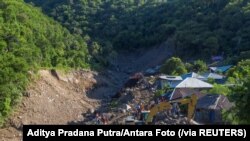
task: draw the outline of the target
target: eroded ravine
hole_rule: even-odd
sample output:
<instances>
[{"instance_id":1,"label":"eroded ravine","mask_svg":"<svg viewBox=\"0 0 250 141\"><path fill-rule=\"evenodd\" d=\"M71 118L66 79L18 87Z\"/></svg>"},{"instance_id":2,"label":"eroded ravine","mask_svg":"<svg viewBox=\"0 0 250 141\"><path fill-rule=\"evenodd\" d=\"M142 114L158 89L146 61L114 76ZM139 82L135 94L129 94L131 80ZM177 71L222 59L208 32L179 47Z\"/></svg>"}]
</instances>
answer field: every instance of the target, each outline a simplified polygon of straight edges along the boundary
<instances>
[{"instance_id":1,"label":"eroded ravine","mask_svg":"<svg viewBox=\"0 0 250 141\"><path fill-rule=\"evenodd\" d=\"M6 128L0 129L0 140L7 141L17 141L21 140L22 125L27 124L72 124L84 121L84 114L89 110L99 109L108 102L110 97L114 95L123 85L127 80L130 75L136 72L140 72L152 67L162 64L173 53L170 47L165 43L158 47L153 48L149 50L143 50L132 53L128 53L124 52L119 54L115 59L111 61L112 63L111 67L104 71L99 73L85 70L73 72L67 74L59 73L59 79L51 74L51 72L46 70L40 71L40 78L35 81L30 87L28 92L28 96L23 98L23 101L11 117L7 123Z\"/></svg>"}]
</instances>

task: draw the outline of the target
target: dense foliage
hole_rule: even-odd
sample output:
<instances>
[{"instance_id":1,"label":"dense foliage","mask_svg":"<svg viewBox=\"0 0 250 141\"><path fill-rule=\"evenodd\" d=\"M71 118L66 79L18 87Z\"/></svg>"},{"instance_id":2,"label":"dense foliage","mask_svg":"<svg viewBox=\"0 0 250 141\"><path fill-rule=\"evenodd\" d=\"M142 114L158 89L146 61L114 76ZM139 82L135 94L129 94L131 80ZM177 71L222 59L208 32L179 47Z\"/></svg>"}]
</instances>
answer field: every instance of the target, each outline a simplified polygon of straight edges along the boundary
<instances>
[{"instance_id":1,"label":"dense foliage","mask_svg":"<svg viewBox=\"0 0 250 141\"><path fill-rule=\"evenodd\" d=\"M249 0L145 0L24 0L27 2L31 2L40 7L48 15L54 18L58 23L47 17L38 9L20 0L0 0L0 113L0 125L3 120L10 112L12 107L22 95L29 81L29 72L35 71L39 68L44 67L61 67L79 68L88 67L88 61L91 60L92 65L97 64L108 65L108 60L112 59L116 54L115 49L131 50L143 47L145 48L154 46L170 39L175 47L175 55L190 61L194 60L194 58L207 59L215 55L221 55L225 57L230 57L234 56L236 60L249 58L250 54L250 4ZM236 107L232 112L233 121L239 123L249 123L249 121L238 120L241 119L250 119L248 114L247 107L249 107L249 60L240 63L229 72L229 82L238 84L229 95L235 103ZM185 64L178 58L172 58L167 60L161 69L162 72L173 75L179 75L190 71L201 72L205 71L206 65L203 61L197 61L191 64ZM212 92L219 92L222 86L217 86ZM59 23L61 23L66 29L62 27ZM222 90L228 93L227 89Z\"/></svg>"},{"instance_id":2,"label":"dense foliage","mask_svg":"<svg viewBox=\"0 0 250 141\"><path fill-rule=\"evenodd\" d=\"M191 68L193 72L200 73L205 72L209 69L208 68L205 62L201 60L198 60L194 62L192 67Z\"/></svg>"},{"instance_id":3,"label":"dense foliage","mask_svg":"<svg viewBox=\"0 0 250 141\"><path fill-rule=\"evenodd\" d=\"M227 96L229 94L230 94L231 91L229 90L231 89L226 86L219 84L215 84L217 83L213 84L213 88L210 90L209 91L210 94L221 94Z\"/></svg>"},{"instance_id":4,"label":"dense foliage","mask_svg":"<svg viewBox=\"0 0 250 141\"><path fill-rule=\"evenodd\" d=\"M71 32L82 35L88 35L102 44L105 42L114 47L120 49L132 49L142 47L150 47L161 43L171 37L173 39L176 49L176 55L188 58L192 55L194 57L209 58L213 55L235 56L243 58L249 58L250 36L250 5L249 0L161 0L25 0L28 2L32 2L43 8L46 13L54 18L68 28Z\"/></svg>"},{"instance_id":5,"label":"dense foliage","mask_svg":"<svg viewBox=\"0 0 250 141\"><path fill-rule=\"evenodd\" d=\"M227 116L227 119L229 119L229 121L235 124L250 124L250 112L249 108L250 104L250 78L248 75L247 78L243 80L242 79L243 84L238 86L234 88L232 93L230 96L232 100L235 104L235 107L230 111L229 112Z\"/></svg>"},{"instance_id":6,"label":"dense foliage","mask_svg":"<svg viewBox=\"0 0 250 141\"><path fill-rule=\"evenodd\" d=\"M229 80L227 80L231 83L238 84L242 84L242 80L246 79L248 75L249 77L250 73L250 60L248 59L249 60L245 60L238 63L238 65L229 70L229 73L228 71L227 75L229 78Z\"/></svg>"},{"instance_id":7,"label":"dense foliage","mask_svg":"<svg viewBox=\"0 0 250 141\"><path fill-rule=\"evenodd\" d=\"M186 68L184 64L180 58L173 57L169 59L162 65L162 66L160 70L163 73L170 75L182 75L186 73L187 73L187 72Z\"/></svg>"},{"instance_id":8,"label":"dense foliage","mask_svg":"<svg viewBox=\"0 0 250 141\"><path fill-rule=\"evenodd\" d=\"M51 19L45 16L38 10L20 0L0 0L0 126L6 116L10 113L11 108L18 100L21 96L27 85L29 80L28 72L36 71L39 67L62 67L79 68L88 67L88 59L87 44L78 36L71 35L69 31L65 29L59 24L55 22Z\"/></svg>"},{"instance_id":9,"label":"dense foliage","mask_svg":"<svg viewBox=\"0 0 250 141\"><path fill-rule=\"evenodd\" d=\"M170 75L182 75L188 72L191 73L189 72L203 73L208 71L208 68L205 62L201 60L197 60L193 62L189 63L185 63L184 65L183 61L179 58L177 57L173 57L169 59L162 65L162 66L160 70L163 73Z\"/></svg>"},{"instance_id":10,"label":"dense foliage","mask_svg":"<svg viewBox=\"0 0 250 141\"><path fill-rule=\"evenodd\" d=\"M249 110L250 102L250 60L246 60L239 63L238 64L238 65L231 69L229 73L230 80L231 84L233 82L237 85L233 87L232 86L232 91L229 95L230 100L235 103L235 107L225 115L227 115L227 120L235 124L250 124L250 108Z\"/></svg>"}]
</instances>

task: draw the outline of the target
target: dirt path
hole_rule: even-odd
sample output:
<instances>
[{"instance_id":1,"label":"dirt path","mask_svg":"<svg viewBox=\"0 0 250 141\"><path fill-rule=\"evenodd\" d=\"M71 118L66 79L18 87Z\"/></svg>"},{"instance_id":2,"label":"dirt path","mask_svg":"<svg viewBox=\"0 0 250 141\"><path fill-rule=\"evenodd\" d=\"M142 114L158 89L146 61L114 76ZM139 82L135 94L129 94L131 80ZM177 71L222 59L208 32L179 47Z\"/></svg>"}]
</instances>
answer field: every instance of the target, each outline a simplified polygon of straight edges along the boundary
<instances>
[{"instance_id":1,"label":"dirt path","mask_svg":"<svg viewBox=\"0 0 250 141\"><path fill-rule=\"evenodd\" d=\"M171 56L172 52L166 43L160 46L149 50L142 50L138 52L131 53L120 53L113 63L113 66L107 70L99 74L94 72L88 71L72 72L66 75L60 74L60 81L48 71L44 70L39 72L41 78L36 81L30 88L28 92L29 97L24 97L22 103L10 119L6 128L0 130L0 141L21 141L21 133L22 125L27 124L69 124L69 122L76 122L84 120L84 114L90 109L99 109L107 98L113 95L117 92L132 73L145 70L150 67L153 67L162 64L165 60Z\"/></svg>"}]
</instances>

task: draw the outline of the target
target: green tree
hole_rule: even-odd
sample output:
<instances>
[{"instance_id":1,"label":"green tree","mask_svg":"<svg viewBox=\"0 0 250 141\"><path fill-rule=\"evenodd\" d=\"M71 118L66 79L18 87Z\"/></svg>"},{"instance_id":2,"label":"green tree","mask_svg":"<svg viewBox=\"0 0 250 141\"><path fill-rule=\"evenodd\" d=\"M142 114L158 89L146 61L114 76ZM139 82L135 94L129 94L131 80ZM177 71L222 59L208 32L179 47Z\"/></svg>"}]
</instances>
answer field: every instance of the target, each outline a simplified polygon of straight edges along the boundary
<instances>
[{"instance_id":1,"label":"green tree","mask_svg":"<svg viewBox=\"0 0 250 141\"><path fill-rule=\"evenodd\" d=\"M193 64L189 63L185 63L185 66L188 72L192 72L193 70Z\"/></svg>"},{"instance_id":2,"label":"green tree","mask_svg":"<svg viewBox=\"0 0 250 141\"><path fill-rule=\"evenodd\" d=\"M193 67L192 67L194 72L201 73L207 71L207 67L208 68L205 62L201 60L198 60L194 62Z\"/></svg>"},{"instance_id":3,"label":"green tree","mask_svg":"<svg viewBox=\"0 0 250 141\"><path fill-rule=\"evenodd\" d=\"M239 85L233 88L232 92L229 96L231 101L234 102L235 106L227 113L226 114L226 119L234 124L250 124L250 108L249 110L250 102L250 77L248 76L243 80L242 81L243 85Z\"/></svg>"},{"instance_id":4,"label":"green tree","mask_svg":"<svg viewBox=\"0 0 250 141\"><path fill-rule=\"evenodd\" d=\"M210 59L212 55L222 54L224 52L225 57L237 56L242 52L250 50L249 45L250 32L249 17L249 3L244 0L232 0L202 1L194 0L190 1L178 0L171 1L163 0L93 0L43 0L24 0L27 2L32 2L38 6L42 7L43 11L61 23L73 33L83 36L89 35L95 41L99 43L106 41L110 42L115 49L134 50L132 49L152 47L160 44L166 41L170 38L174 38L177 55L190 59L190 56L197 57L204 59ZM15 10L10 7L7 15L3 16L11 20L15 20ZM16 18L23 20L25 16L21 15ZM104 57L108 56L105 53Z\"/></svg>"},{"instance_id":5,"label":"green tree","mask_svg":"<svg viewBox=\"0 0 250 141\"><path fill-rule=\"evenodd\" d=\"M187 71L184 64L180 58L173 57L169 59L168 59L163 65L160 70L163 73L170 75L181 75L185 73L187 73Z\"/></svg>"},{"instance_id":6,"label":"green tree","mask_svg":"<svg viewBox=\"0 0 250 141\"><path fill-rule=\"evenodd\" d=\"M231 68L227 74L228 78L229 76L230 83L241 84L241 82L246 76L250 75L250 60L248 59L249 60L245 60L238 63L236 67L235 65L232 69Z\"/></svg>"},{"instance_id":7,"label":"green tree","mask_svg":"<svg viewBox=\"0 0 250 141\"><path fill-rule=\"evenodd\" d=\"M219 42L217 38L213 36L212 36L210 37L209 37L206 39L205 40L203 43L203 44L206 49L206 54L207 52L206 56L207 54L209 58L210 56L218 53L219 46Z\"/></svg>"},{"instance_id":8,"label":"green tree","mask_svg":"<svg viewBox=\"0 0 250 141\"><path fill-rule=\"evenodd\" d=\"M70 34L70 32L59 24L46 16L39 10L23 2L23 0L0 0L0 73L0 127L6 118L11 113L12 109L20 100L30 80L29 71L35 72L42 67L53 67L57 68L60 67L64 69L71 67L72 68L87 68L89 62L88 58L89 58L86 41L80 36Z\"/></svg>"},{"instance_id":9,"label":"green tree","mask_svg":"<svg viewBox=\"0 0 250 141\"><path fill-rule=\"evenodd\" d=\"M246 60L239 62L236 66L229 71L228 74L230 82L231 83L236 84L234 85L236 86L232 87L232 91L229 95L230 100L235 104L234 108L230 111L226 113L226 119L231 122L235 124L250 124L250 108L249 110L250 102L250 60Z\"/></svg>"},{"instance_id":10,"label":"green tree","mask_svg":"<svg viewBox=\"0 0 250 141\"><path fill-rule=\"evenodd\" d=\"M227 86L222 85L218 84L214 84L212 89L208 91L210 92L208 93L215 94L221 94L226 96L230 94L231 91L230 90Z\"/></svg>"}]
</instances>

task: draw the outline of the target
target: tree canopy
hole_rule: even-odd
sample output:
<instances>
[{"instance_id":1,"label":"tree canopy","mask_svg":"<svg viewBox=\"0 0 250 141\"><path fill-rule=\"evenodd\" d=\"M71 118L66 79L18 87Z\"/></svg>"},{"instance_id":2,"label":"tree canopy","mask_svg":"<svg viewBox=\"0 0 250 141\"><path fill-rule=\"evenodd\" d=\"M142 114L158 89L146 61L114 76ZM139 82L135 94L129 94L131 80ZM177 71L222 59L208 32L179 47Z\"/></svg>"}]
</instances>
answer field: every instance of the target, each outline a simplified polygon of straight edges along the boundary
<instances>
[{"instance_id":1,"label":"tree canopy","mask_svg":"<svg viewBox=\"0 0 250 141\"><path fill-rule=\"evenodd\" d=\"M73 35L66 29L56 22L44 15L40 10L29 5L20 0L0 0L0 126L6 116L9 114L11 108L18 100L22 96L23 90L24 92L29 81L28 71L35 71L39 68L44 67L50 68L55 67L85 68L88 67L89 56L87 48L87 43L78 35Z\"/></svg>"},{"instance_id":2,"label":"tree canopy","mask_svg":"<svg viewBox=\"0 0 250 141\"><path fill-rule=\"evenodd\" d=\"M24 0L27 2L32 2L36 5L41 7L46 13L61 23L73 33L81 35L87 35L99 42L110 42L115 49L132 49L152 47L165 41L171 37L174 42L177 56L188 59L192 56L202 59L208 59L212 56L219 55L226 57L236 56L237 57L246 57L245 52L249 50L250 43L249 39L250 23L250 5L248 0L218 0L214 1L188 0L131 0L77 0Z\"/></svg>"},{"instance_id":3,"label":"tree canopy","mask_svg":"<svg viewBox=\"0 0 250 141\"><path fill-rule=\"evenodd\" d=\"M29 81L29 72L35 71L40 68L85 68L92 67L98 64L105 66L109 65L109 60L116 55L116 51L124 50L133 51L139 48L148 48L153 47L171 39L174 50L175 57L168 59L162 67L161 71L170 75L178 75L183 74L189 71L201 72L205 71L206 65L203 61L196 61L191 64L184 64L181 59L188 61L192 61L198 58L202 60L206 60L211 58L211 56L222 56L226 58L232 57L237 62L242 59L247 60L241 62L228 73L229 81L238 85L229 94L237 106L232 112L236 119L249 118L247 107L249 107L249 85L250 61L248 60L250 55L250 4L249 0L156 0L0 0L0 126L5 117L9 114L12 106L15 105L24 92ZM244 121L232 120L241 123L249 123L248 119ZM220 90L220 85L214 89L214 93Z\"/></svg>"},{"instance_id":4,"label":"tree canopy","mask_svg":"<svg viewBox=\"0 0 250 141\"><path fill-rule=\"evenodd\" d=\"M246 60L238 63L238 65L231 69L229 73L228 74L230 83L235 83L235 86L231 88L233 90L232 91L229 95L230 100L235 103L235 107L226 114L227 115L226 119L235 124L250 124L250 108L249 110L250 102L250 60Z\"/></svg>"},{"instance_id":5,"label":"tree canopy","mask_svg":"<svg viewBox=\"0 0 250 141\"><path fill-rule=\"evenodd\" d=\"M180 58L173 57L169 59L163 64L163 66L161 68L161 72L166 74L169 75L181 75L187 73L187 72L186 68L184 64Z\"/></svg>"}]
</instances>

